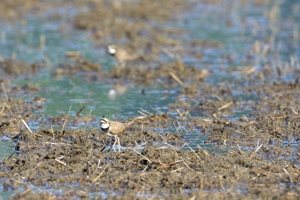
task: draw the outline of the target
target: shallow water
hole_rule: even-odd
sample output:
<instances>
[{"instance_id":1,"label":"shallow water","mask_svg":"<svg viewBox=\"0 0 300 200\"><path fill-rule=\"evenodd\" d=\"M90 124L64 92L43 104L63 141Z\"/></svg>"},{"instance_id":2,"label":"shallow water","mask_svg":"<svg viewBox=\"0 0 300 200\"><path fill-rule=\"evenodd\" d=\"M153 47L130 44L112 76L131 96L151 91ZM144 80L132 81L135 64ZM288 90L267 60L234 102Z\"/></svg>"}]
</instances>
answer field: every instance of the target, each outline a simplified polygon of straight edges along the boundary
<instances>
[{"instance_id":1,"label":"shallow water","mask_svg":"<svg viewBox=\"0 0 300 200\"><path fill-rule=\"evenodd\" d=\"M29 63L40 61L44 61L50 65L48 69L43 70L38 76L27 78L21 78L13 82L20 85L29 84L36 84L43 90L35 95L47 99L45 106L45 115L56 116L62 114L66 114L70 106L72 105L71 117L81 107L80 103L87 108L82 112L85 114L89 113L97 116L108 115L106 116L118 115L122 118L132 117L137 115L137 109L142 108L146 110L156 109L163 112L167 111L166 105L176 99L176 91L172 94L165 97L166 92L159 87L135 87L130 85L127 93L113 97L109 96L109 90L113 88L110 83L95 83L89 82L78 77L69 77L57 78L48 74L52 72L52 67L59 63L63 63L68 62L64 56L67 51L80 51L84 58L92 62L99 62L103 68L107 70L114 65L112 59L104 54L104 48L95 48L92 41L88 39L88 33L66 28L66 33L62 33L61 28L61 22L51 21L44 19L37 19L32 16L27 20L25 25L13 24L3 31L6 36L1 45L0 54L5 58L15 54L16 58ZM260 15L262 11L247 6L242 8L237 2L229 9L228 4L224 11L222 7L211 5L199 5L195 7L193 11L183 15L182 20L177 23L172 23L173 26L180 27L187 32L182 38L182 40L199 40L217 41L224 46L220 49L203 48L199 50L203 55L203 60L200 62L187 56L182 60L186 59L188 64L208 68L214 70L214 75L207 78L207 82L214 84L220 82L225 82L234 78L238 81L242 81L240 77L230 77L223 71L218 72L219 68L234 67L232 66L245 65L243 62L244 57L239 55L246 55L255 41L264 37L259 35L254 36L250 34L251 27L244 27L242 19L246 20L266 21L265 17ZM226 11L232 11L232 25L228 27L225 23L225 19L220 20ZM227 63L221 58L224 53L233 56L233 63ZM46 45L40 49L40 35L44 35L46 39ZM144 88L146 95L140 94ZM211 13L218 13L215 16ZM289 55L293 53L288 51Z\"/></svg>"},{"instance_id":2,"label":"shallow water","mask_svg":"<svg viewBox=\"0 0 300 200\"><path fill-rule=\"evenodd\" d=\"M9 137L3 136L4 137L0 138L0 161L2 161L6 156L6 158L10 156L14 151L14 142L11 141ZM0 199L7 199L11 197L15 192L15 191L13 192L8 190L8 191L2 189L4 188L0 187ZM0 180L2 183L1 177Z\"/></svg>"},{"instance_id":3,"label":"shallow water","mask_svg":"<svg viewBox=\"0 0 300 200\"><path fill-rule=\"evenodd\" d=\"M104 47L95 47L92 40L88 39L89 33L72 29L69 25L65 26L63 21L50 20L46 17L40 18L29 16L25 23L3 24L0 53L4 59L13 55L18 59L28 63L41 62L47 63L49 67L41 71L38 76L27 78L20 78L12 82L19 85L30 84L37 84L41 89L35 96L46 98L45 109L42 114L46 116L58 116L62 114L66 114L71 106L70 117L75 116L76 112L83 106L85 107L82 114L100 117L104 115L115 118L122 119L139 115L138 110L141 108L155 113L153 109L163 112L168 111L168 104L174 102L177 97L176 89L169 94L160 87L136 87L130 84L126 93L119 95L109 95L112 88L111 83L99 82L90 82L78 77L67 77L57 78L53 76L52 72L55 65L68 62L64 55L68 51L80 51L84 58L92 62L99 62L104 70L109 70L114 64L113 60L105 54ZM261 7L250 5L245 6L235 2L233 5L219 5L197 4L190 13L183 13L177 22L173 22L168 26L179 27L187 32L181 38L185 41L199 40L216 41L223 47L219 48L200 48L199 52L204 56L201 61L187 55L182 59L189 65L194 65L201 68L207 68L213 70L213 76L208 77L206 81L211 84L216 84L236 79L238 83L243 81L243 77L233 77L220 69L248 64L245 62L246 56L255 41L264 39L265 34L259 34L264 28L268 21L267 17L262 15L263 11ZM292 30L278 31L278 42L290 36ZM224 54L232 56L231 64L222 58ZM46 40L45 46L40 46L40 36L45 36ZM291 4L283 3L282 9L291 9ZM236 114L233 118L237 118L247 113L247 110ZM236 98L252 98L256 101L256 97L246 97L239 95L237 90ZM291 16L282 11L283 21ZM281 52L283 57L297 52ZM231 12L228 19L223 19L227 12ZM78 11L72 9L69 14L73 15ZM257 24L258 34L252 29ZM63 8L52 12L63 12ZM21 98L34 98L28 95ZM54 13L47 13L47 15L54 15ZM141 94L143 89L146 94Z\"/></svg>"},{"instance_id":4,"label":"shallow water","mask_svg":"<svg viewBox=\"0 0 300 200\"><path fill-rule=\"evenodd\" d=\"M53 71L52 67L58 64L68 62L64 56L67 51L80 51L84 58L92 62L99 62L103 69L107 70L114 66L113 60L104 53L104 48L95 47L92 40L88 39L88 33L72 29L69 25L65 26L64 21L49 20L49 17L39 18L30 15L24 23L3 24L0 54L3 58L7 58L13 55L18 59L28 63L38 62L42 61L49 64L49 68L42 71L39 75L25 79L21 77L13 82L19 85L30 84L36 84L42 89L35 96L46 98L44 116L56 116L67 113L71 105L70 117L74 115L83 105L85 108L82 114L90 114L96 116L116 116L121 119L138 115L138 109L142 108L151 112L155 109L165 113L168 109L167 104L175 101L177 94L176 90L169 95L160 87L136 87L129 85L128 91L124 94L113 96L108 95L112 87L110 83L97 83L89 82L78 77L67 77L59 78L49 75ZM213 76L208 77L206 81L211 84L215 84L229 80L243 81L241 77L233 77L220 69L242 65L246 66L245 60L247 54L255 41L263 40L266 35L262 32L269 21L263 14L263 7L256 7L250 4L246 6L236 2L231 5L221 5L197 4L191 12L183 13L177 22L172 22L169 26L179 27L187 32L181 38L185 41L198 40L217 41L224 47L220 48L202 48L198 50L203 56L201 62L187 55L182 59L189 65L194 65L201 68L207 68L213 70ZM292 16L295 21L300 17L293 12L289 15L285 10L292 10L293 6L286 2L281 5L282 20L286 20ZM278 42L287 41L293 30L286 29L277 32ZM287 56L298 52L293 48L286 52L286 43L278 50L283 59ZM46 40L45 46L40 47L40 36L45 36ZM232 56L231 64L222 58L224 54ZM71 8L69 15L73 15L78 11ZM52 12L64 13L64 8ZM140 92L145 89L145 96ZM47 15L54 15L54 13L47 13ZM297 2L293 2L297 8ZM231 11L230 15L225 14ZM230 16L226 20L225 16ZM252 30L256 26L257 30ZM34 98L25 96L24 98Z\"/></svg>"},{"instance_id":5,"label":"shallow water","mask_svg":"<svg viewBox=\"0 0 300 200\"><path fill-rule=\"evenodd\" d=\"M14 144L10 139L5 136L4 135L1 139L0 137L0 145L1 149L0 154L1 162L3 158L3 157L7 157L13 153L14 151Z\"/></svg>"},{"instance_id":6,"label":"shallow water","mask_svg":"<svg viewBox=\"0 0 300 200\"><path fill-rule=\"evenodd\" d=\"M81 106L85 107L81 114L96 116L99 120L103 115L121 120L139 115L138 110L142 108L153 113L168 111L168 104L174 102L178 97L178 91L174 90L169 93L160 87L154 86L135 86L128 83L128 89L124 94L110 95L113 84L106 82L91 82L79 77L56 77L51 75L56 64L68 62L64 55L68 51L80 51L84 58L92 62L99 62L104 70L108 71L114 64L113 60L106 55L103 47L95 47L92 40L88 39L88 33L67 27L62 31L63 23L54 20L40 19L30 15L27 19L25 24L5 24L1 34L0 55L5 58L13 56L28 63L45 62L50 66L38 75L33 77L22 77L12 82L18 85L31 84L37 84L41 89L35 96L45 98L44 109L41 115L55 117L67 113L71 106L69 117L74 117ZM182 28L186 33L181 39L185 41L198 40L216 41L221 44L222 48L201 48L196 50L204 56L200 61L192 56L187 55L182 59L186 64L209 69L213 71L213 75L207 78L206 83L217 84L229 81L243 82L244 78L239 76L229 75L222 69L229 68L246 67L249 63L247 56L255 41L264 41L270 35L275 34L266 29L270 19L263 15L263 9L252 5L243 6L236 2L232 5L197 5L191 12L182 14L181 20L168 25ZM297 27L287 28L290 24L286 23L286 26L276 33L274 45L282 62L289 61L290 54L300 55L299 49L292 45L293 31L299 30L299 23L293 23ZM196 131L186 134L186 138L189 142L189 146L195 150L199 144L202 148L210 150L214 144L204 144L205 136ZM281 7L281 20L287 20L291 18L296 21L300 16L295 15L296 11L288 12L294 3L299 9L298 1L294 1L290 4L284 1ZM6 157L13 152L13 142L0 140L0 158ZM256 96L244 96L237 90L233 90L235 99L245 99L258 100ZM236 112L232 119L237 119L243 115L247 115L248 109ZM40 47L40 35L46 36L46 46ZM32 129L39 128L39 124L28 122ZM5 199L9 197L11 193L0 193L1 198ZM25 95L19 98L30 99L35 97ZM231 55L231 61L225 59L224 55ZM223 18L227 12L231 12L228 19ZM178 116L176 112L168 114L174 117ZM202 113L192 113L193 117ZM92 124L91 127L97 127L97 124ZM257 63L262 63L261 59Z\"/></svg>"}]
</instances>

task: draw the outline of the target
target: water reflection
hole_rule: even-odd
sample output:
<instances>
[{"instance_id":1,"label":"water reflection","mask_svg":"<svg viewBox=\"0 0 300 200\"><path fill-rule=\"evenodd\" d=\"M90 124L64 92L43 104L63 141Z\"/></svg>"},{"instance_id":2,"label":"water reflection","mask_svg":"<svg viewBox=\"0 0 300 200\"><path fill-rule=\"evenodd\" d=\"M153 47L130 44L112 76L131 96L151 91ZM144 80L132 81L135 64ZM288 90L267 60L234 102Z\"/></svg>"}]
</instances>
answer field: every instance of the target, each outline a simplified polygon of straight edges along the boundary
<instances>
[{"instance_id":1,"label":"water reflection","mask_svg":"<svg viewBox=\"0 0 300 200\"><path fill-rule=\"evenodd\" d=\"M101 83L89 83L80 78L64 78L44 77L41 79L30 80L30 83L35 84L39 84L40 88L40 92L36 93L35 96L40 96L46 99L44 114L51 116L57 116L62 114L66 114L70 106L72 105L72 109L69 116L75 116L76 112L83 106L86 107L82 114L91 114L99 117L103 115L110 116L115 115L119 115L123 118L137 116L140 108L151 111L151 110L156 109L162 112L166 112L169 109L167 105L171 102L175 101L177 95L175 93L166 95L166 91L156 87L134 87L129 86L125 93L112 95L111 92L113 86ZM21 80L18 84L22 84Z\"/></svg>"}]
</instances>

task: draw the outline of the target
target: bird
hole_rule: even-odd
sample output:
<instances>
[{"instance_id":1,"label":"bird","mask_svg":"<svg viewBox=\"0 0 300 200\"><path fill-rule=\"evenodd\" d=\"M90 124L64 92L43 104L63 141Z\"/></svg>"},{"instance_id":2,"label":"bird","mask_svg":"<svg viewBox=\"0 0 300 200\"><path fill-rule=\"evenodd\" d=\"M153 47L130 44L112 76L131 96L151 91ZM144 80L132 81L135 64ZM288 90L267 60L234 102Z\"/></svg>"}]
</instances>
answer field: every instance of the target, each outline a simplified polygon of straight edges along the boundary
<instances>
[{"instance_id":1,"label":"bird","mask_svg":"<svg viewBox=\"0 0 300 200\"><path fill-rule=\"evenodd\" d=\"M113 57L115 58L118 63L118 65L122 68L126 67L125 66L125 63L128 61L136 60L140 57L139 54L136 54L131 51L132 50L120 48L115 45L108 45L107 48L107 53Z\"/></svg>"},{"instance_id":2,"label":"bird","mask_svg":"<svg viewBox=\"0 0 300 200\"><path fill-rule=\"evenodd\" d=\"M119 83L115 83L113 86L113 88L109 90L108 95L111 98L113 98L117 96L117 95L121 95L126 93L129 88L129 86L125 84Z\"/></svg>"},{"instance_id":3,"label":"bird","mask_svg":"<svg viewBox=\"0 0 300 200\"><path fill-rule=\"evenodd\" d=\"M120 151L120 140L118 136L119 135L123 133L129 128L133 125L138 121L147 118L147 116L142 116L134 118L132 121L125 123L120 122L116 121L111 121L103 116L100 121L100 127L103 132L107 135L115 138L115 141L112 147L114 147L113 148L115 152L115 148L116 143L118 143L119 153Z\"/></svg>"}]
</instances>

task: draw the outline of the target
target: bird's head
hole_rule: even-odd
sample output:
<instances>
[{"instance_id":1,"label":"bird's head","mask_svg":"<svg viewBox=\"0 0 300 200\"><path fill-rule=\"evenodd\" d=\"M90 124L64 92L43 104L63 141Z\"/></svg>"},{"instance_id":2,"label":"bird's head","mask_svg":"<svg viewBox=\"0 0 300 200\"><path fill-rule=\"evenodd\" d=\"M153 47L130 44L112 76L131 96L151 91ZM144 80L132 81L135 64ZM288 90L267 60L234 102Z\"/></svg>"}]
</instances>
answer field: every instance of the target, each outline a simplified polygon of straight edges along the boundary
<instances>
[{"instance_id":1,"label":"bird's head","mask_svg":"<svg viewBox=\"0 0 300 200\"><path fill-rule=\"evenodd\" d=\"M108 55L109 53L111 56L115 56L115 55L117 52L117 47L114 45L108 45L107 48Z\"/></svg>"},{"instance_id":2,"label":"bird's head","mask_svg":"<svg viewBox=\"0 0 300 200\"><path fill-rule=\"evenodd\" d=\"M110 122L107 118L103 117L102 118L100 121L100 126L103 131L107 131L108 130L110 126Z\"/></svg>"}]
</instances>

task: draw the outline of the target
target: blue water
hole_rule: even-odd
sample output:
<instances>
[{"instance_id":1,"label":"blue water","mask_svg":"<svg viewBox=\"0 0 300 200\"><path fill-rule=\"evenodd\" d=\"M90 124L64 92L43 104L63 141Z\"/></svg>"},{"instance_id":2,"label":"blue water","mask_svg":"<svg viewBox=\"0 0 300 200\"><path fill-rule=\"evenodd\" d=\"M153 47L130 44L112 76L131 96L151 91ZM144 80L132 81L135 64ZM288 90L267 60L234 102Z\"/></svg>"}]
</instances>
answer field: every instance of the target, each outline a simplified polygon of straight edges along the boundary
<instances>
[{"instance_id":1,"label":"blue water","mask_svg":"<svg viewBox=\"0 0 300 200\"><path fill-rule=\"evenodd\" d=\"M30 84L37 84L40 89L34 96L25 95L20 98L31 100L35 97L45 97L44 108L39 114L46 116L54 117L67 113L71 105L70 117L74 117L79 109L84 106L83 115L92 115L99 119L103 115L114 118L123 119L139 115L138 111L142 108L153 113L162 112L167 112L169 104L175 102L178 97L178 91L175 89L169 93L159 86L138 86L127 84L128 88L125 93L113 96L109 95L112 88L112 81L104 82L105 81L92 82L77 76L69 77L55 77L52 70L57 64L69 62L65 56L66 51L80 51L83 57L93 63L99 63L106 72L115 65L113 60L105 54L104 47L96 47L93 40L89 39L89 33L72 29L71 25L65 25L66 21L50 20L46 17L38 18L34 16L26 16L26 23L9 23L1 22L1 30L0 55L6 59L12 56L27 63L46 63L47 67L36 76L28 78L23 77L13 80L13 84L21 85ZM223 83L229 80L241 85L245 80L244 76L228 74L224 69L237 68L243 68L255 62L247 59L251 49L256 41L266 42L272 33L268 27L271 19L264 15L264 11L271 9L273 5L257 7L251 4L243 6L238 0L231 5L207 5L199 4L187 13L183 13L180 20L165 25L181 28L186 33L180 39L186 42L194 40L212 41L218 43L221 47L195 47L194 51L202 55L202 59L196 58L192 55L186 55L182 59L187 66L191 65L201 68L206 68L212 71L213 75L207 78L206 82L213 85ZM275 46L280 46L280 48L268 55L266 59L274 60L277 53L281 62L288 62L290 55L300 56L300 52L292 37L294 29L299 31L299 24L300 14L294 11L299 5L299 1L284 1L281 6L280 20L284 21L275 36ZM199 144L202 148L210 149L214 144L204 144L205 138L201 132L194 131L187 133L183 129L190 146L195 150ZM13 144L12 140L4 141L0 139L0 158L6 157L13 152ZM255 96L244 96L238 89L233 91L234 99L260 100ZM243 115L247 115L248 109L234 113L231 119L237 119ZM10 191L0 193L0 197L6 199L11 195ZM40 37L45 37L45 46L41 47L40 42ZM233 59L229 62L224 55L229 55ZM70 15L74 15L78 10L71 10ZM38 124L32 124L33 128L38 128ZM176 112L172 112L171 116L176 117ZM52 12L65 12L65 10L58 10ZM197 113L191 113L194 117ZM143 89L145 93L141 94Z\"/></svg>"}]
</instances>

